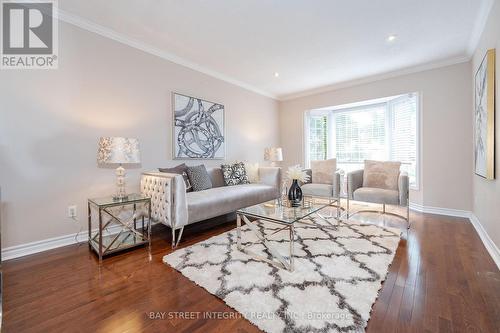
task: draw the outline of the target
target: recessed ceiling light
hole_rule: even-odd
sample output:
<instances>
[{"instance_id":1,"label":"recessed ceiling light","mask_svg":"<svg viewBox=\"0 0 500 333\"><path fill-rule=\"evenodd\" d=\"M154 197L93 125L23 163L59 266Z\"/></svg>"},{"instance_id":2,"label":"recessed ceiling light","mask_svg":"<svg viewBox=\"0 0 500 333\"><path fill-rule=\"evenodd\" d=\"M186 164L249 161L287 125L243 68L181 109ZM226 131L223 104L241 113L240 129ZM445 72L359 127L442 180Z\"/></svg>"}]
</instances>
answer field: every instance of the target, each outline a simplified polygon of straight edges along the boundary
<instances>
[{"instance_id":1,"label":"recessed ceiling light","mask_svg":"<svg viewBox=\"0 0 500 333\"><path fill-rule=\"evenodd\" d=\"M397 36L398 35L391 34L393 35L389 35L387 38L387 41L390 42L392 42L396 40Z\"/></svg>"},{"instance_id":2,"label":"recessed ceiling light","mask_svg":"<svg viewBox=\"0 0 500 333\"><path fill-rule=\"evenodd\" d=\"M279 77L279 73L277 72L275 72L274 75L274 77Z\"/></svg>"}]
</instances>

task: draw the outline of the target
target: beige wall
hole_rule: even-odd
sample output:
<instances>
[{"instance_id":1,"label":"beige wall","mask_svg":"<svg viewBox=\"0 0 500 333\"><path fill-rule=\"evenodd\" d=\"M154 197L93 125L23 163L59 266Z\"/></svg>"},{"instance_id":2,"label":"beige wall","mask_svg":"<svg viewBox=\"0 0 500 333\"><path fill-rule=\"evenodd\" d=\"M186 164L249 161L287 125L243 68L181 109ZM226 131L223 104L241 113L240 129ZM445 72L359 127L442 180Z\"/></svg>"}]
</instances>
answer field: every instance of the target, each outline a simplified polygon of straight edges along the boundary
<instances>
[{"instance_id":1,"label":"beige wall","mask_svg":"<svg viewBox=\"0 0 500 333\"><path fill-rule=\"evenodd\" d=\"M171 161L172 133L171 92L176 91L223 103L226 109L227 160L262 161L264 146L278 144L278 102L227 83L63 23L60 26L59 70L0 71L0 182L4 204L2 214L2 248L77 232L80 227L66 218L67 205L78 204L78 217L82 226L86 227L86 198L113 193L114 173L112 169L101 169L95 164L98 136L126 136L139 138L142 152L142 167L128 171L129 191L138 191L139 172L162 166L176 165L176 161ZM220 161L206 163L216 166Z\"/></svg>"},{"instance_id":2,"label":"beige wall","mask_svg":"<svg viewBox=\"0 0 500 333\"><path fill-rule=\"evenodd\" d=\"M412 92L419 92L421 96L421 145L420 190L410 192L411 202L428 206L465 210L471 210L472 202L471 190L472 175L472 130L470 126L470 107L472 98L470 74L470 62L397 77L281 102L280 107L280 133L285 161L283 165L304 164L303 133L303 114L307 110Z\"/></svg>"},{"instance_id":3,"label":"beige wall","mask_svg":"<svg viewBox=\"0 0 500 333\"><path fill-rule=\"evenodd\" d=\"M473 177L473 211L488 234L495 244L500 248L500 93L500 24L500 1L495 1L477 49L473 57L472 64L472 77L474 77L476 71L479 66L482 59L488 49L496 48L496 140L495 147L496 161L495 180L487 180L475 175ZM474 108L472 106L470 117L473 119L473 112ZM473 120L470 121L473 127Z\"/></svg>"}]
</instances>

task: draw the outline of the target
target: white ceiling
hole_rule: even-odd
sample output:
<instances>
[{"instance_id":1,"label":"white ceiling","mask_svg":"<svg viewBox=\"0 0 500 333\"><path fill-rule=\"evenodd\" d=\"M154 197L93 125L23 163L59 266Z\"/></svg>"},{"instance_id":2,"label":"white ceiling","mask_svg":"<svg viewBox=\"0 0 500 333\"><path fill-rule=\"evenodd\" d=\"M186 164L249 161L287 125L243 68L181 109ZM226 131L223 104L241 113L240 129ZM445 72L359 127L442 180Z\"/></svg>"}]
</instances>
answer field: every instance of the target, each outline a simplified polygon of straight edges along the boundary
<instances>
[{"instance_id":1,"label":"white ceiling","mask_svg":"<svg viewBox=\"0 0 500 333\"><path fill-rule=\"evenodd\" d=\"M283 99L356 80L411 68L464 61L468 58L484 25L485 17L491 7L492 0L252 0L63 0L58 3L62 10L61 19L179 63L275 98ZM391 33L398 36L392 44L386 40ZM280 77L273 76L276 71Z\"/></svg>"}]
</instances>

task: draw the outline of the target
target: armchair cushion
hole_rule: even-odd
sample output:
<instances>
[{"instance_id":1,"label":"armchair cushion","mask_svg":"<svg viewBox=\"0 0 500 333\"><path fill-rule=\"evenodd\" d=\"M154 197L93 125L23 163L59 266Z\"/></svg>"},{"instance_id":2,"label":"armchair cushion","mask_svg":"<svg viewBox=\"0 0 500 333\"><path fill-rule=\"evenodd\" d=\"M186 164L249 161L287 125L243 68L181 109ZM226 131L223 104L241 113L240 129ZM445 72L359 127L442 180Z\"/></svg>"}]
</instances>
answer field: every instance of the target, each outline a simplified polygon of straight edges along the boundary
<instances>
[{"instance_id":1,"label":"armchair cushion","mask_svg":"<svg viewBox=\"0 0 500 333\"><path fill-rule=\"evenodd\" d=\"M307 183L303 185L302 184L301 189L304 195L307 195L323 197L333 197L333 185L325 184Z\"/></svg>"},{"instance_id":2,"label":"armchair cushion","mask_svg":"<svg viewBox=\"0 0 500 333\"><path fill-rule=\"evenodd\" d=\"M363 187L354 191L353 196L353 200L374 203L394 205L399 205L399 192L396 190L390 190L377 188Z\"/></svg>"},{"instance_id":3,"label":"armchair cushion","mask_svg":"<svg viewBox=\"0 0 500 333\"><path fill-rule=\"evenodd\" d=\"M326 160L311 161L312 178L311 181L312 183L321 184L333 184L334 180L334 175L336 171L336 159L329 159Z\"/></svg>"},{"instance_id":4,"label":"armchair cushion","mask_svg":"<svg viewBox=\"0 0 500 333\"><path fill-rule=\"evenodd\" d=\"M363 176L363 187L371 188L375 188L398 191L398 185L401 162L383 161L377 161L365 160L365 164Z\"/></svg>"}]
</instances>

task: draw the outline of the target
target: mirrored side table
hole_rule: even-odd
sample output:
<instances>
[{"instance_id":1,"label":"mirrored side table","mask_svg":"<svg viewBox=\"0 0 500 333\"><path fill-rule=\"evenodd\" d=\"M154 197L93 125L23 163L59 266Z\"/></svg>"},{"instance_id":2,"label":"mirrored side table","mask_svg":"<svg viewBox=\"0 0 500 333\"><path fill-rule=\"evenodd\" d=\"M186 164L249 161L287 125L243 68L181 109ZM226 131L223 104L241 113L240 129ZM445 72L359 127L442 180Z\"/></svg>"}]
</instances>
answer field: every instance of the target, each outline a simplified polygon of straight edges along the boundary
<instances>
[{"instance_id":1,"label":"mirrored side table","mask_svg":"<svg viewBox=\"0 0 500 333\"><path fill-rule=\"evenodd\" d=\"M97 253L100 263L104 256L120 251L147 244L148 248L149 259L151 260L151 198L138 194L129 194L127 198L122 200L116 200L112 196L92 199L88 199L88 226L89 248ZM93 230L93 223L97 223L97 229Z\"/></svg>"}]
</instances>

